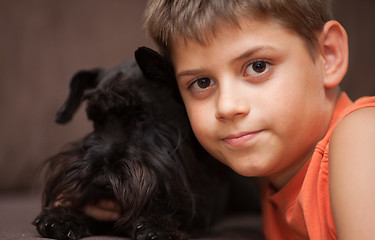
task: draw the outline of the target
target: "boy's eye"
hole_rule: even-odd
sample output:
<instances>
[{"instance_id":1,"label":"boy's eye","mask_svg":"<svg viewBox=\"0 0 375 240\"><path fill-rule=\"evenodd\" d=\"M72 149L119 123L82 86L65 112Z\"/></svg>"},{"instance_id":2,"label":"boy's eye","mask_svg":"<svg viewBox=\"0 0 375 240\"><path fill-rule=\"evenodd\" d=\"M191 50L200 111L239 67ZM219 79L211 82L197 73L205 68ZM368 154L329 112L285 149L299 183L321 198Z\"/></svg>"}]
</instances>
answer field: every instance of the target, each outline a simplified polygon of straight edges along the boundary
<instances>
[{"instance_id":1,"label":"boy's eye","mask_svg":"<svg viewBox=\"0 0 375 240\"><path fill-rule=\"evenodd\" d=\"M257 62L253 64L252 67L254 71L259 73L263 72L266 68L266 63L262 62Z\"/></svg>"},{"instance_id":2,"label":"boy's eye","mask_svg":"<svg viewBox=\"0 0 375 240\"><path fill-rule=\"evenodd\" d=\"M264 61L255 61L248 65L245 70L245 75L255 76L263 73L267 71L269 67L269 63L268 63Z\"/></svg>"},{"instance_id":3,"label":"boy's eye","mask_svg":"<svg viewBox=\"0 0 375 240\"><path fill-rule=\"evenodd\" d=\"M202 90L209 87L214 84L214 81L209 78L200 78L196 80L189 86L195 89L196 90Z\"/></svg>"}]
</instances>

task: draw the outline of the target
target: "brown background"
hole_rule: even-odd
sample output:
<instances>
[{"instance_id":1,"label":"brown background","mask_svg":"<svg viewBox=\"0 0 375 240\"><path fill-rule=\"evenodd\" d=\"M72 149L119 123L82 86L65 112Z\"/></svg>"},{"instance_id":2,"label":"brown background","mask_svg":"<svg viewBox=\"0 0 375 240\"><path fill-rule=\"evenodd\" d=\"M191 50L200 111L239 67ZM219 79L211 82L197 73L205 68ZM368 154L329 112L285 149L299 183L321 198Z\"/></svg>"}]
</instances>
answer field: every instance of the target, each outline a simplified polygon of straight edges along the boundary
<instances>
[{"instance_id":1,"label":"brown background","mask_svg":"<svg viewBox=\"0 0 375 240\"><path fill-rule=\"evenodd\" d=\"M90 130L91 126L85 116L82 107L70 124L63 126L55 125L54 120L55 113L67 95L70 78L79 69L89 69L97 66L110 67L132 58L134 50L139 46L145 45L153 47L151 41L146 37L142 28L142 13L146 0L16 0L0 0L0 193L4 192L27 189L40 183L35 173L41 161L59 150L66 142L77 139ZM342 84L342 88L347 91L352 99L365 95L375 95L375 82L373 78L375 71L374 57L375 51L375 2L371 0L336 0L334 7L336 17L348 31L350 39L350 65L348 73Z\"/></svg>"}]
</instances>

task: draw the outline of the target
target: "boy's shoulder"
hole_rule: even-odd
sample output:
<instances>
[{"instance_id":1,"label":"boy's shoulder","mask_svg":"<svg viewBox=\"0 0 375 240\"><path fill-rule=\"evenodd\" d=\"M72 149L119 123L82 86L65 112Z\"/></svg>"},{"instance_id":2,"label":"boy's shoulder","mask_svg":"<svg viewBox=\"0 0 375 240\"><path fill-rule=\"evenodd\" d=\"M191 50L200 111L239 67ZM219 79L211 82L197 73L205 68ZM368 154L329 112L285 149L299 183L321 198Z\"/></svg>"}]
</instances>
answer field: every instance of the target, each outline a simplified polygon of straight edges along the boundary
<instances>
[{"instance_id":1,"label":"boy's shoulder","mask_svg":"<svg viewBox=\"0 0 375 240\"><path fill-rule=\"evenodd\" d=\"M375 221L374 210L371 206L375 200L375 176L374 172L375 168L375 107L365 107L354 111L347 115L338 123L333 132L330 143L329 162L329 180L332 211L337 231L338 237L343 236L353 237L351 234L355 232L369 222Z\"/></svg>"},{"instance_id":2,"label":"boy's shoulder","mask_svg":"<svg viewBox=\"0 0 375 240\"><path fill-rule=\"evenodd\" d=\"M367 139L360 140L364 137L369 135L372 128L375 132L375 102L373 107L367 107L361 108L351 112L342 119L337 125L334 130L332 135L331 142L339 141L345 143L345 139L349 138L347 143L354 144L358 143L358 141L362 142Z\"/></svg>"},{"instance_id":3,"label":"boy's shoulder","mask_svg":"<svg viewBox=\"0 0 375 240\"><path fill-rule=\"evenodd\" d=\"M336 123L333 130L331 141L342 137L352 131L356 131L352 133L356 135L360 135L359 128L368 127L375 127L375 124L366 124L371 122L375 123L375 96L367 97L363 97L353 102L349 98L346 93L342 93L336 104L336 109L337 113L336 120L334 120ZM336 136L340 134L340 137Z\"/></svg>"},{"instance_id":4,"label":"boy's shoulder","mask_svg":"<svg viewBox=\"0 0 375 240\"><path fill-rule=\"evenodd\" d=\"M333 130L330 142L330 152L343 151L352 151L361 146L367 145L371 140L375 140L375 97L365 97L356 101L349 107L347 111L344 111L344 116L337 124Z\"/></svg>"}]
</instances>

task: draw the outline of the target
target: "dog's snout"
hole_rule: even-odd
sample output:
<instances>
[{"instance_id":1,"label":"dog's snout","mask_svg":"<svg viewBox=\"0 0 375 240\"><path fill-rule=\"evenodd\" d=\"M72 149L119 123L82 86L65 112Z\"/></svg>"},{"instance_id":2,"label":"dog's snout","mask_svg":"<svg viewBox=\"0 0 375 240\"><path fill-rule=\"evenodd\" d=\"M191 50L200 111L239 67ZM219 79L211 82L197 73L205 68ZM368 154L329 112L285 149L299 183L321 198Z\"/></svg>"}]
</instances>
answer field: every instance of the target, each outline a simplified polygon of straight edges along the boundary
<instances>
[{"instance_id":1,"label":"dog's snout","mask_svg":"<svg viewBox=\"0 0 375 240\"><path fill-rule=\"evenodd\" d=\"M92 182L95 187L96 188L101 189L107 191L113 190L112 189L112 187L108 179L106 178L108 177L102 176L98 176L92 181L94 182Z\"/></svg>"}]
</instances>

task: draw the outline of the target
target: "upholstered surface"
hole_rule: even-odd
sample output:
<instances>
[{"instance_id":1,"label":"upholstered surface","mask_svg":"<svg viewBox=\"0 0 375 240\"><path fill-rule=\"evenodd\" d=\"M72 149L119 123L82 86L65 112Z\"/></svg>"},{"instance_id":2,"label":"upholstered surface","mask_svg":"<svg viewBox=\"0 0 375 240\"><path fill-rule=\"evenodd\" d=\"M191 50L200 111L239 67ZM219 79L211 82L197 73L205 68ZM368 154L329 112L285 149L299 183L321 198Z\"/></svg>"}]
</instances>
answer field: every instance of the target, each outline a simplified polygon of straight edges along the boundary
<instances>
[{"instance_id":1,"label":"upholstered surface","mask_svg":"<svg viewBox=\"0 0 375 240\"><path fill-rule=\"evenodd\" d=\"M18 240L20 239L29 240L43 239L38 234L35 228L31 223L40 210L40 198L38 194L26 194L6 194L0 195L0 240ZM212 240L210 239L221 240L253 240L262 239L261 234L261 221L259 216L237 216L227 217L215 225L210 236L199 239ZM109 240L124 239L124 238L105 236L96 236L87 238L85 239L96 240L94 239Z\"/></svg>"}]
</instances>

